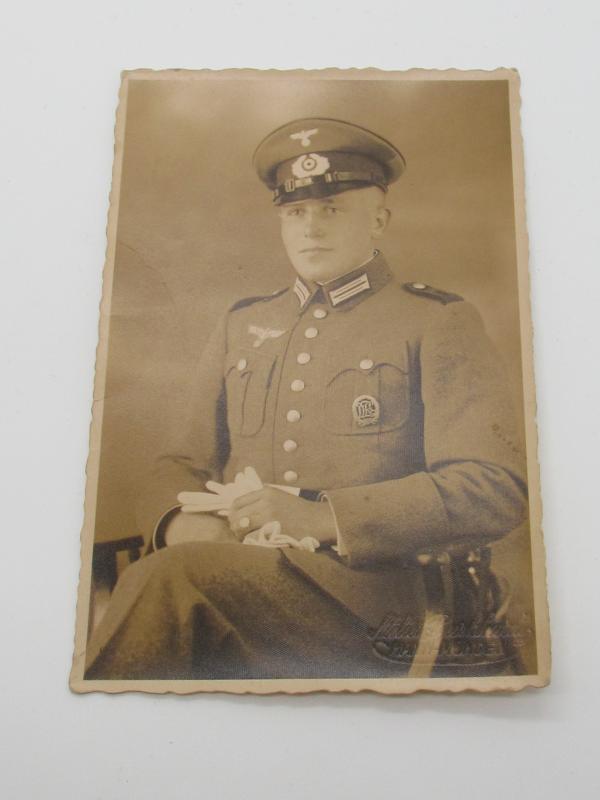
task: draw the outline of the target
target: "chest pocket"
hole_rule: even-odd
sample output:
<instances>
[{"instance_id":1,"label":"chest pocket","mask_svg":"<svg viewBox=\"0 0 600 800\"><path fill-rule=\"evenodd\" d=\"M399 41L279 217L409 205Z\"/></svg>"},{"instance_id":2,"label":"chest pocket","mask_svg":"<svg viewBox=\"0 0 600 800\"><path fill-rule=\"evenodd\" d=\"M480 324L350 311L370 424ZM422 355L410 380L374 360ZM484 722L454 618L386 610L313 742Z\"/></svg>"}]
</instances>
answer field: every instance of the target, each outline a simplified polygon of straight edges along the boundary
<instances>
[{"instance_id":1,"label":"chest pocket","mask_svg":"<svg viewBox=\"0 0 600 800\"><path fill-rule=\"evenodd\" d=\"M252 350L239 348L227 355L225 372L228 424L231 432L243 436L252 436L258 433L264 425L267 401L277 357Z\"/></svg>"},{"instance_id":2,"label":"chest pocket","mask_svg":"<svg viewBox=\"0 0 600 800\"><path fill-rule=\"evenodd\" d=\"M379 351L368 354L369 348L339 356L331 369L324 396L324 425L329 432L338 435L370 435L382 433L400 428L407 422L410 412L410 385L407 346L401 343L390 353Z\"/></svg>"}]
</instances>

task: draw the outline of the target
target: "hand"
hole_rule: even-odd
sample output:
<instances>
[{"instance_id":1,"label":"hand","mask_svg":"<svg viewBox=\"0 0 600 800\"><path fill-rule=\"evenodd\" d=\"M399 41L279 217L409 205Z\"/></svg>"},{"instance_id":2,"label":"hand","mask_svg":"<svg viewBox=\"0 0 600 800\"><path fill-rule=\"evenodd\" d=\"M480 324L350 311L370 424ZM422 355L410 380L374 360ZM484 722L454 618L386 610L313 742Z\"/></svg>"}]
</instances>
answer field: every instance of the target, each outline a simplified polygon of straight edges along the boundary
<instances>
[{"instance_id":1,"label":"hand","mask_svg":"<svg viewBox=\"0 0 600 800\"><path fill-rule=\"evenodd\" d=\"M322 544L335 544L337 539L334 517L328 503L308 501L272 487L265 487L259 490L248 493L234 500L229 511L229 525L236 537L241 541L249 533L260 528L269 522L278 521L284 534L300 539L306 536L314 537Z\"/></svg>"},{"instance_id":2,"label":"hand","mask_svg":"<svg viewBox=\"0 0 600 800\"><path fill-rule=\"evenodd\" d=\"M224 520L209 514L199 514L193 515L180 513L175 516L168 525L165 534L165 546L172 546L177 544L193 542L236 542L237 540Z\"/></svg>"}]
</instances>

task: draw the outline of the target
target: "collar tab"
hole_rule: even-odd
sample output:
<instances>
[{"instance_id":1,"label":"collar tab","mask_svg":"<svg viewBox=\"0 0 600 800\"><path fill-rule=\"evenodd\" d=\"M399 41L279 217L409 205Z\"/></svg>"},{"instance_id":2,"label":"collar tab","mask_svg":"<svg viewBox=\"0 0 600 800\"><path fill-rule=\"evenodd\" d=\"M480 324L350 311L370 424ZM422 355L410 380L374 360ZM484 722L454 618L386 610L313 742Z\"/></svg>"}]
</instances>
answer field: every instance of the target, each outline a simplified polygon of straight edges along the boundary
<instances>
[{"instance_id":1,"label":"collar tab","mask_svg":"<svg viewBox=\"0 0 600 800\"><path fill-rule=\"evenodd\" d=\"M297 297L300 304L300 308L304 308L311 296L311 292L307 285L298 277L297 277L293 287L293 290Z\"/></svg>"},{"instance_id":2,"label":"collar tab","mask_svg":"<svg viewBox=\"0 0 600 800\"><path fill-rule=\"evenodd\" d=\"M307 283L298 276L292 288L297 298L301 312L314 299L328 303L332 308L340 310L349 308L376 292L388 283L392 276L384 257L378 250L372 259L351 272L322 285L311 282Z\"/></svg>"},{"instance_id":3,"label":"collar tab","mask_svg":"<svg viewBox=\"0 0 600 800\"><path fill-rule=\"evenodd\" d=\"M361 275L343 284L337 288L327 292L330 304L334 307L344 302L357 295L369 290L371 287L367 273L363 272Z\"/></svg>"}]
</instances>

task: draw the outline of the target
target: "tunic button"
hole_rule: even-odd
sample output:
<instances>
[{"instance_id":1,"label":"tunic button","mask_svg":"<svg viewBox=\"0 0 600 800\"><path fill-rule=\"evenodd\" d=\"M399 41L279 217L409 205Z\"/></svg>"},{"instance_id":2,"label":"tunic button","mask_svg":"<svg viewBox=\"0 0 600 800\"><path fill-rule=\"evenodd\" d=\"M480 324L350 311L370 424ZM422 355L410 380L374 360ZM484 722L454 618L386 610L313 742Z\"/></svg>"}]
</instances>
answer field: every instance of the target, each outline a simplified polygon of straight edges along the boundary
<instances>
[{"instance_id":1,"label":"tunic button","mask_svg":"<svg viewBox=\"0 0 600 800\"><path fill-rule=\"evenodd\" d=\"M311 357L309 353L305 352L302 352L298 354L297 359L297 363L303 365L308 363L311 359Z\"/></svg>"},{"instance_id":2,"label":"tunic button","mask_svg":"<svg viewBox=\"0 0 600 800\"><path fill-rule=\"evenodd\" d=\"M298 479L298 475L295 471L291 470L289 470L284 473L284 479L287 483L291 483L294 482Z\"/></svg>"},{"instance_id":3,"label":"tunic button","mask_svg":"<svg viewBox=\"0 0 600 800\"><path fill-rule=\"evenodd\" d=\"M427 288L425 284L417 282L413 282L415 283L412 283L412 287L416 290L423 290Z\"/></svg>"},{"instance_id":4,"label":"tunic button","mask_svg":"<svg viewBox=\"0 0 600 800\"><path fill-rule=\"evenodd\" d=\"M373 366L374 362L370 359L364 359L360 361L360 368L364 370L370 370Z\"/></svg>"},{"instance_id":5,"label":"tunic button","mask_svg":"<svg viewBox=\"0 0 600 800\"><path fill-rule=\"evenodd\" d=\"M291 383L291 387L292 391L297 392L298 392L302 391L305 387L304 381L300 380L301 379L296 379Z\"/></svg>"},{"instance_id":6,"label":"tunic button","mask_svg":"<svg viewBox=\"0 0 600 800\"><path fill-rule=\"evenodd\" d=\"M292 452L296 450L298 446L297 442L293 440L289 439L283 442L283 449L287 452Z\"/></svg>"},{"instance_id":7,"label":"tunic button","mask_svg":"<svg viewBox=\"0 0 600 800\"><path fill-rule=\"evenodd\" d=\"M247 366L247 361L245 358L241 358L237 363L237 367L238 371L243 371Z\"/></svg>"},{"instance_id":8,"label":"tunic button","mask_svg":"<svg viewBox=\"0 0 600 800\"><path fill-rule=\"evenodd\" d=\"M314 327L310 327L306 329L304 334L306 339L312 339L318 336L318 329Z\"/></svg>"},{"instance_id":9,"label":"tunic button","mask_svg":"<svg viewBox=\"0 0 600 800\"><path fill-rule=\"evenodd\" d=\"M317 319L323 319L327 316L327 312L326 310L321 308L318 308L313 311L313 316Z\"/></svg>"},{"instance_id":10,"label":"tunic button","mask_svg":"<svg viewBox=\"0 0 600 800\"><path fill-rule=\"evenodd\" d=\"M287 412L287 413L286 417L288 422L296 422L300 420L301 416L300 412L296 409L292 409Z\"/></svg>"}]
</instances>

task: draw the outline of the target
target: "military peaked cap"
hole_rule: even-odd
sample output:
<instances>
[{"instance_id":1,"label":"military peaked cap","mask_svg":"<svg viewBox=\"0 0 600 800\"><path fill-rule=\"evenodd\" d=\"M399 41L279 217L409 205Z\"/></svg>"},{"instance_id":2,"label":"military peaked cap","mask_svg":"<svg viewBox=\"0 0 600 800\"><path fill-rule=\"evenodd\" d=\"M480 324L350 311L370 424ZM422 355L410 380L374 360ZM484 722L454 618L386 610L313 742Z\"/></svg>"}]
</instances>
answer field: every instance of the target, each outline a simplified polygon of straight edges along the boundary
<instances>
[{"instance_id":1,"label":"military peaked cap","mask_svg":"<svg viewBox=\"0 0 600 800\"><path fill-rule=\"evenodd\" d=\"M344 121L324 118L308 118L292 121L270 133L259 145L254 154L253 163L259 177L274 193L274 203L279 204L311 198L325 197L351 189L374 185L386 191L389 184L397 180L405 169L405 161L401 153L388 141L366 129Z\"/></svg>"}]
</instances>

